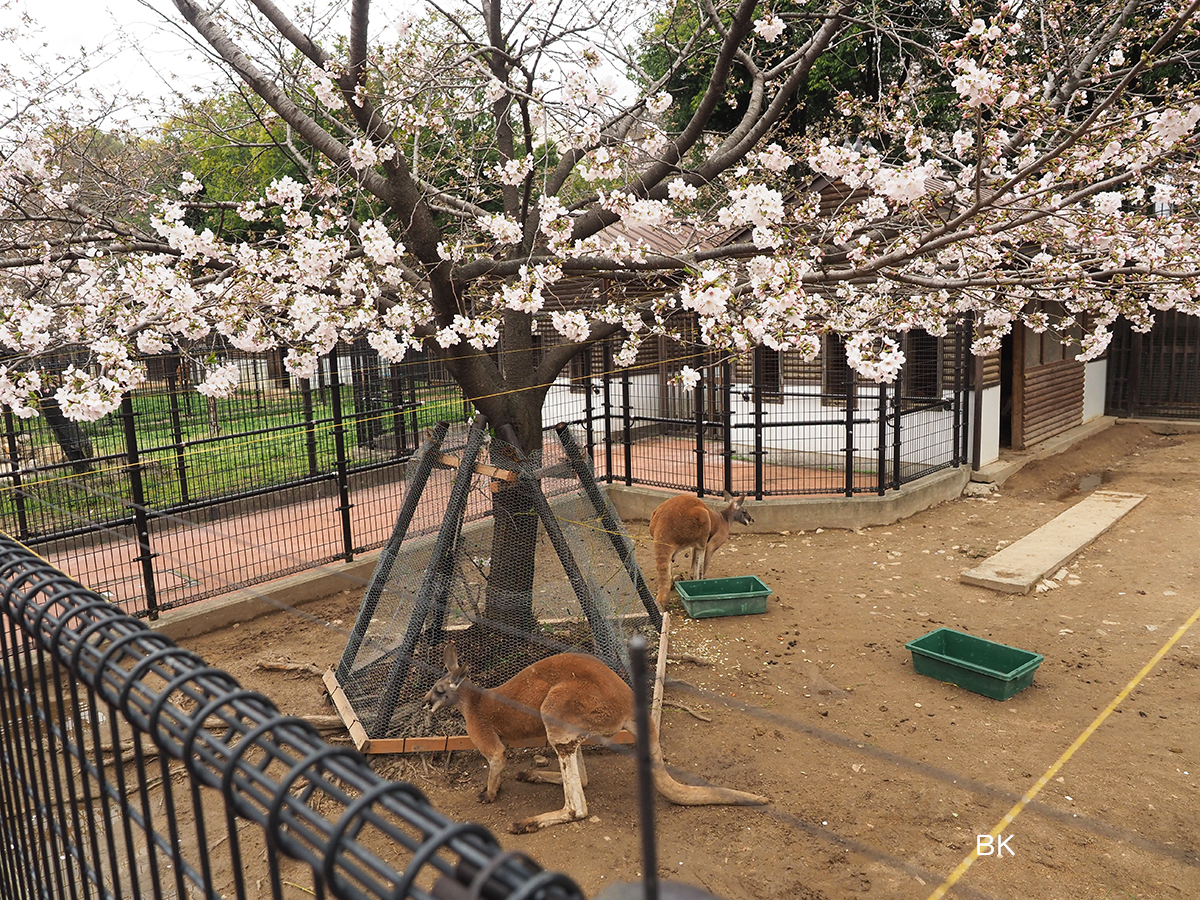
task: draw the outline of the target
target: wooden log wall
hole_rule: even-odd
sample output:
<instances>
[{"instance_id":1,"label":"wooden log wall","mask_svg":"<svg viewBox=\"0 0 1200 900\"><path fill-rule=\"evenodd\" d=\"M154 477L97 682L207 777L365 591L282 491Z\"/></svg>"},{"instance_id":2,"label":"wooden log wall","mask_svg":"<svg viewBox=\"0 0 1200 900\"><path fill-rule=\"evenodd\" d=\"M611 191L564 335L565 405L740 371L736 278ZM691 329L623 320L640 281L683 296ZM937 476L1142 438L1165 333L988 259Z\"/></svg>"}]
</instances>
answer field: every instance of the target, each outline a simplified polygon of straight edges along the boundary
<instances>
[{"instance_id":1,"label":"wooden log wall","mask_svg":"<svg viewBox=\"0 0 1200 900\"><path fill-rule=\"evenodd\" d=\"M1026 370L1022 408L1021 450L1082 423L1085 363L1074 360L1062 360Z\"/></svg>"}]
</instances>

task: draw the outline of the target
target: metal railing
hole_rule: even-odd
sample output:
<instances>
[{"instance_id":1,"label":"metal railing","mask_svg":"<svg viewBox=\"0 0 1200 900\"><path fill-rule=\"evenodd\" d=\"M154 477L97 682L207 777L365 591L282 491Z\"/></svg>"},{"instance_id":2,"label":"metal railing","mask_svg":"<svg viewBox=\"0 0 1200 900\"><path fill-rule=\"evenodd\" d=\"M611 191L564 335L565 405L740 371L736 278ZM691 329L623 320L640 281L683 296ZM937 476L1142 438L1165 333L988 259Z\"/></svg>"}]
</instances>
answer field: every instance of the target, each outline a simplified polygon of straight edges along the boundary
<instances>
[{"instance_id":1,"label":"metal railing","mask_svg":"<svg viewBox=\"0 0 1200 900\"><path fill-rule=\"evenodd\" d=\"M523 855L504 852L483 826L455 822L438 813L412 784L384 780L351 748L329 745L305 720L283 715L267 697L241 688L238 682L67 577L10 538L0 535L0 842L0 894L9 900L86 898L283 897L286 884L318 897L437 900L570 900L583 896L570 877L545 871Z\"/></svg>"}]
</instances>

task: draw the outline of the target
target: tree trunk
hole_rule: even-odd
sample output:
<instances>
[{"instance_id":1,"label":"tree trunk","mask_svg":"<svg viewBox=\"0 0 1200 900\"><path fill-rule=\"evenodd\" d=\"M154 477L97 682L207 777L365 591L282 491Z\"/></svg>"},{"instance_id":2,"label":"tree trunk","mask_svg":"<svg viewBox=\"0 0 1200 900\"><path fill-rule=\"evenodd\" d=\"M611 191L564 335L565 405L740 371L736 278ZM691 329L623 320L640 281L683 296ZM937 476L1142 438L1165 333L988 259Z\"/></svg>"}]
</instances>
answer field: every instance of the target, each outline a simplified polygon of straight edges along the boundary
<instances>
[{"instance_id":1,"label":"tree trunk","mask_svg":"<svg viewBox=\"0 0 1200 900\"><path fill-rule=\"evenodd\" d=\"M490 574L486 591L484 616L497 631L512 635L514 629L529 634L538 625L533 606L533 587L538 574L535 570L540 521L534 502L534 483L523 479L497 490L493 498L493 529ZM492 409L488 419L493 431L492 464L502 469L518 471L528 465L539 466L542 447L542 407L546 390L533 389L505 395L500 409ZM505 438L516 436L518 445L515 449Z\"/></svg>"},{"instance_id":2,"label":"tree trunk","mask_svg":"<svg viewBox=\"0 0 1200 900\"><path fill-rule=\"evenodd\" d=\"M533 607L533 588L536 576L535 567L539 520L533 501L533 484L527 481L519 481L498 491L493 498L493 528L490 567L483 614L487 629L497 631L499 637L532 633L538 623Z\"/></svg>"},{"instance_id":3,"label":"tree trunk","mask_svg":"<svg viewBox=\"0 0 1200 900\"><path fill-rule=\"evenodd\" d=\"M66 459L70 461L75 472L82 474L93 470L94 451L89 439L79 423L67 418L52 393L45 393L39 399L39 407L46 422L53 434Z\"/></svg>"},{"instance_id":4,"label":"tree trunk","mask_svg":"<svg viewBox=\"0 0 1200 900\"><path fill-rule=\"evenodd\" d=\"M542 445L542 408L549 386L537 381L527 352L509 350L510 342L506 346L505 372L501 375L490 358L483 354L446 361L456 379L467 393L476 409L487 418L493 437L490 464L507 471L518 471L522 466L518 459L522 455L535 466L540 464ZM490 567L483 613L483 629L496 632L498 638L531 633L538 623L533 608L533 587L536 579L535 562L540 522L534 503L534 485L527 480L506 484L493 495L493 530ZM509 425L519 444L519 453L514 453L502 435ZM515 323L505 334L510 338L522 323Z\"/></svg>"}]
</instances>

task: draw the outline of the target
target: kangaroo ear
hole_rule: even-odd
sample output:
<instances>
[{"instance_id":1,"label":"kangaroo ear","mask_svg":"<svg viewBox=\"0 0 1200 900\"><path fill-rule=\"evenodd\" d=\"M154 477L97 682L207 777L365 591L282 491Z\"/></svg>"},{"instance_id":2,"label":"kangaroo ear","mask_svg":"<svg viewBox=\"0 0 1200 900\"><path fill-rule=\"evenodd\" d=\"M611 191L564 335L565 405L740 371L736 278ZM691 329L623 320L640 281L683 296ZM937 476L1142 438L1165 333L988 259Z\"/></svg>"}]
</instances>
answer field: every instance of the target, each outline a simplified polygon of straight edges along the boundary
<instances>
[{"instance_id":1,"label":"kangaroo ear","mask_svg":"<svg viewBox=\"0 0 1200 900\"><path fill-rule=\"evenodd\" d=\"M458 660L456 650L452 643L447 642L444 647L443 659L445 667L448 671L453 672L458 666Z\"/></svg>"},{"instance_id":2,"label":"kangaroo ear","mask_svg":"<svg viewBox=\"0 0 1200 900\"><path fill-rule=\"evenodd\" d=\"M722 498L727 502L732 502L734 499L733 495L727 490L723 491Z\"/></svg>"}]
</instances>

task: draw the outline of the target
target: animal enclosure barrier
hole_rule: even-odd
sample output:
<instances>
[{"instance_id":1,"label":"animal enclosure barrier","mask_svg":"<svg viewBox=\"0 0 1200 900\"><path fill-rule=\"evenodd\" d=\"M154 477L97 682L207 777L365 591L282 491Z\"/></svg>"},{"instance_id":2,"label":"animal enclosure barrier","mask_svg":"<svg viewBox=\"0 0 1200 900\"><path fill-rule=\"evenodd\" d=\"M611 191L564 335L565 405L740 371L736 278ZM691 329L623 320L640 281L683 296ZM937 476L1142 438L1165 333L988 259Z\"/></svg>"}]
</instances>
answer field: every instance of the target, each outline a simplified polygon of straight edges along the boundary
<instances>
[{"instance_id":1,"label":"animal enclosure barrier","mask_svg":"<svg viewBox=\"0 0 1200 900\"><path fill-rule=\"evenodd\" d=\"M582 900L582 892L568 876L543 870L523 854L505 852L488 829L442 816L412 783L386 781L352 748L327 744L310 721L281 713L276 705L70 578L0 533L0 847L0 896L6 900L120 898L167 900L313 896L360 900L458 900L469 897L509 900Z\"/></svg>"},{"instance_id":2,"label":"animal enclosure barrier","mask_svg":"<svg viewBox=\"0 0 1200 900\"><path fill-rule=\"evenodd\" d=\"M311 381L288 378L280 355L214 351L239 366L239 388L231 398L203 398L194 388L200 374L174 356L147 359L149 380L124 398L120 413L77 428L51 427L46 415L23 421L9 412L0 417L0 528L138 617L156 618L162 612L384 547L392 531L397 494L422 433L439 421L465 422L472 407L436 355L412 351L401 364L390 364L362 341L325 355ZM615 338L595 343L558 373L542 408L547 442L555 442L554 423L569 422L603 483L660 487L703 497L728 491L753 497L885 493L931 473L964 463L968 455L967 328L957 326L949 336L911 356L895 386L864 385L843 376L822 377L822 363L757 350L751 366L664 345L630 368L617 367ZM703 374L695 390L685 393L670 380L687 364ZM47 362L61 369L82 362L68 354ZM546 323L540 333L549 341L554 330Z\"/></svg>"},{"instance_id":3,"label":"animal enclosure barrier","mask_svg":"<svg viewBox=\"0 0 1200 900\"><path fill-rule=\"evenodd\" d=\"M450 426L441 423L409 464L404 495L391 540L382 551L340 663L325 679L358 748L366 752L403 752L454 748L447 742L466 734L458 713L431 722L424 711L424 696L443 671L443 650L449 641L481 687L496 687L533 661L564 651L593 652L628 682L628 640L635 632L655 641L663 619L638 567L628 532L593 478L591 464L567 426L558 426L541 451L526 455L514 440L488 439L486 423L478 418L457 445L445 450Z\"/></svg>"}]
</instances>

